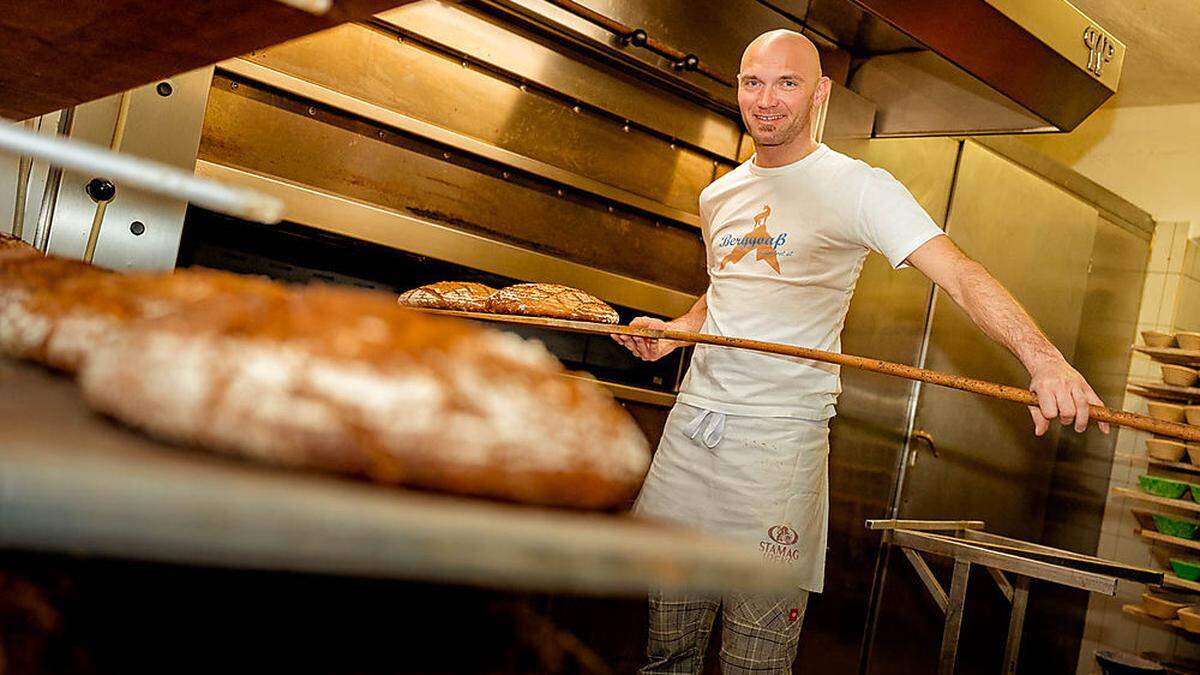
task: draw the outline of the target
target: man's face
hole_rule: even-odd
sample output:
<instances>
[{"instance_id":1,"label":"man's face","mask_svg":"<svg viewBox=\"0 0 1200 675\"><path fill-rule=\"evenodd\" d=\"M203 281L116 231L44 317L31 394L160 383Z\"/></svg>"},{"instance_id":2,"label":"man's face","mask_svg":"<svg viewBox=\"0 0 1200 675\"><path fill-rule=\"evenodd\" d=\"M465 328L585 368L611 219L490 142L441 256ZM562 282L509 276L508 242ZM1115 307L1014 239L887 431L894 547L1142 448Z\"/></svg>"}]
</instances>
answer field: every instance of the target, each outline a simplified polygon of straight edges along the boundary
<instances>
[{"instance_id":1,"label":"man's face","mask_svg":"<svg viewBox=\"0 0 1200 675\"><path fill-rule=\"evenodd\" d=\"M738 78L738 101L743 120L751 137L759 146L776 146L789 144L808 132L808 126L818 81L808 73L812 70L792 54L768 48L752 50L745 55Z\"/></svg>"}]
</instances>

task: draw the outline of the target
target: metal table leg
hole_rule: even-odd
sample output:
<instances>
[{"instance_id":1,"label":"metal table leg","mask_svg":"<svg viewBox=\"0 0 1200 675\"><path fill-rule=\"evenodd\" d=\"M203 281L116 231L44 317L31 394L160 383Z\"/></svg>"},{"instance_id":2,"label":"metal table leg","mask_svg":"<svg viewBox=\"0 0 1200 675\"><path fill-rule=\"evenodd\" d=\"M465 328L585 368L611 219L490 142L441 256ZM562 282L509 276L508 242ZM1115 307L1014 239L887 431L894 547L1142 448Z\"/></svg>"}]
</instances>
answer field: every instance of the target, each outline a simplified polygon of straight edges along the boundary
<instances>
[{"instance_id":1,"label":"metal table leg","mask_svg":"<svg viewBox=\"0 0 1200 675\"><path fill-rule=\"evenodd\" d=\"M1015 673L1021 643L1024 617L1028 601L1030 578L1026 576L1017 576L1013 593L1009 627L1002 672L1006 675L1011 675Z\"/></svg>"},{"instance_id":2,"label":"metal table leg","mask_svg":"<svg viewBox=\"0 0 1200 675\"><path fill-rule=\"evenodd\" d=\"M953 675L956 661L958 643L964 608L965 598L971 563L964 560L955 559L949 602L946 615L940 655L939 675Z\"/></svg>"}]
</instances>

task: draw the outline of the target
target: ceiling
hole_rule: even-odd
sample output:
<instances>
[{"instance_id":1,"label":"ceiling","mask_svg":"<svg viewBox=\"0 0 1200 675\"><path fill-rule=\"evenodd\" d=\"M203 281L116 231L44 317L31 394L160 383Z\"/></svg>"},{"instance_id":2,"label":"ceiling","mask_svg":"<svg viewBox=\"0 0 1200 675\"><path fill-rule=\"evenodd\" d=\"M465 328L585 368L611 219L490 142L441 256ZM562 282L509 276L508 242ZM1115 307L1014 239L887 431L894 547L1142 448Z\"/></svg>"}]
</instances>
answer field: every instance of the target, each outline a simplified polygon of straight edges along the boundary
<instances>
[{"instance_id":1,"label":"ceiling","mask_svg":"<svg viewBox=\"0 0 1200 675\"><path fill-rule=\"evenodd\" d=\"M1070 0L1074 5L1127 45L1124 69L1116 98L1109 105L1118 106L1149 106L1200 102L1200 59L1196 58L1195 36L1200 35L1200 11L1195 0Z\"/></svg>"}]
</instances>

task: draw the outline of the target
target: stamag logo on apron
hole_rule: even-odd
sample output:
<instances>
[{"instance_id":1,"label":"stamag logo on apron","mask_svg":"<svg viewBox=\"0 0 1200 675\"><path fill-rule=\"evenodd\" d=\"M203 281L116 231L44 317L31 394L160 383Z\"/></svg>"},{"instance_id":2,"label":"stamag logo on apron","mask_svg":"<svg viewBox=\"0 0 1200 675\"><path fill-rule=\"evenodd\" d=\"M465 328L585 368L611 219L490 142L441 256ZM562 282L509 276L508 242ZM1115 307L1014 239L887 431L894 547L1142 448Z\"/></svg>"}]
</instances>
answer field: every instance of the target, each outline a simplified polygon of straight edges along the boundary
<instances>
[{"instance_id":1,"label":"stamag logo on apron","mask_svg":"<svg viewBox=\"0 0 1200 675\"><path fill-rule=\"evenodd\" d=\"M795 546L799 538L798 533L784 523L769 528L766 533L771 541L763 540L758 544L765 560L780 562L794 562L799 558L800 552Z\"/></svg>"}]
</instances>

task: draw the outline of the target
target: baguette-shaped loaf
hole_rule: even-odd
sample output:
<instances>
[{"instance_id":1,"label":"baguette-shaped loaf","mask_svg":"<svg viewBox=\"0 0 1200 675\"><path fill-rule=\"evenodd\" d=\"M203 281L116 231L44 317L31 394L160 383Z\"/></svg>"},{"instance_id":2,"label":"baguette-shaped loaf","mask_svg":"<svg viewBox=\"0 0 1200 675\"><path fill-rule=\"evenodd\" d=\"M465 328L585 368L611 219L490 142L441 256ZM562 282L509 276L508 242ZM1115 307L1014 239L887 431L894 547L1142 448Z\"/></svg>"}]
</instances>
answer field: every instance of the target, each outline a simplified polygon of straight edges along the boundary
<instances>
[{"instance_id":1,"label":"baguette-shaped loaf","mask_svg":"<svg viewBox=\"0 0 1200 675\"><path fill-rule=\"evenodd\" d=\"M93 407L156 436L283 465L314 468L367 476L377 481L531 503L589 508L613 506L635 494L650 462L646 440L628 415L597 385L561 377L562 367L540 344L459 321L423 315L398 307L390 295L314 286L278 296L262 295L256 303L204 303L186 311L130 322L90 351L79 375L84 394Z\"/></svg>"},{"instance_id":2,"label":"baguette-shaped loaf","mask_svg":"<svg viewBox=\"0 0 1200 675\"><path fill-rule=\"evenodd\" d=\"M448 310L482 312L486 310L487 300L496 290L486 285L472 282L442 281L412 289L401 294L398 298L398 303L404 306Z\"/></svg>"},{"instance_id":3,"label":"baguette-shaped loaf","mask_svg":"<svg viewBox=\"0 0 1200 675\"><path fill-rule=\"evenodd\" d=\"M537 316L615 324L619 322L619 315L613 308L599 299L583 291L562 285L541 283L526 283L511 286L498 290L487 299L487 310L494 313Z\"/></svg>"}]
</instances>

